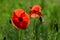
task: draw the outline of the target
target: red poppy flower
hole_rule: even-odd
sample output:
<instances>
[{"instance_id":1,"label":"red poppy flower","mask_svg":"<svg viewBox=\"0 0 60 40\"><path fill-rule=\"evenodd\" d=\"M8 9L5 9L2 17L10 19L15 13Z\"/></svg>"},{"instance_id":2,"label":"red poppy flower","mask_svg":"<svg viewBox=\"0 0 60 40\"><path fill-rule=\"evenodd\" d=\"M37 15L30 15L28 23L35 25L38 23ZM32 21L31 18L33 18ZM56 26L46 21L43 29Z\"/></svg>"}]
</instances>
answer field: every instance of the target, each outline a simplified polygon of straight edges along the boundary
<instances>
[{"instance_id":1,"label":"red poppy flower","mask_svg":"<svg viewBox=\"0 0 60 40\"><path fill-rule=\"evenodd\" d=\"M16 9L12 15L12 22L13 26L17 27L15 28L26 29L30 21L28 14L25 12L23 11L25 10L20 9Z\"/></svg>"},{"instance_id":2,"label":"red poppy flower","mask_svg":"<svg viewBox=\"0 0 60 40\"><path fill-rule=\"evenodd\" d=\"M34 18L37 17L41 17L42 16L41 11L41 7L39 5L35 5L32 7L30 7L30 17Z\"/></svg>"}]
</instances>

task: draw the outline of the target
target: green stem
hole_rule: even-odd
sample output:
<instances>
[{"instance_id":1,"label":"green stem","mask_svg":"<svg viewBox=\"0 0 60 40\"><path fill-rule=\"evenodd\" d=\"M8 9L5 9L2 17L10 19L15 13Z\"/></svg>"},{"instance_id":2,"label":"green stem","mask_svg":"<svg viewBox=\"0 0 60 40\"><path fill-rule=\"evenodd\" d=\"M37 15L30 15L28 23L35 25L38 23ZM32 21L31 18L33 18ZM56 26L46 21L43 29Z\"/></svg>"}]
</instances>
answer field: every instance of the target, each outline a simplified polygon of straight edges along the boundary
<instances>
[{"instance_id":1,"label":"green stem","mask_svg":"<svg viewBox=\"0 0 60 40\"><path fill-rule=\"evenodd\" d=\"M35 20L34 18L33 29L33 34L34 32L33 40L35 39L35 32L34 34L35 30Z\"/></svg>"},{"instance_id":2,"label":"green stem","mask_svg":"<svg viewBox=\"0 0 60 40\"><path fill-rule=\"evenodd\" d=\"M37 26L35 26L35 30L36 40L39 40L38 35L38 31L36 30L38 30Z\"/></svg>"},{"instance_id":3,"label":"green stem","mask_svg":"<svg viewBox=\"0 0 60 40\"><path fill-rule=\"evenodd\" d=\"M22 40L22 36L21 38L22 34L22 31L19 30L19 34L18 37L19 35L19 40Z\"/></svg>"},{"instance_id":4,"label":"green stem","mask_svg":"<svg viewBox=\"0 0 60 40\"><path fill-rule=\"evenodd\" d=\"M19 33L18 37L19 35L19 39L17 40L20 40L20 29L18 35Z\"/></svg>"},{"instance_id":5,"label":"green stem","mask_svg":"<svg viewBox=\"0 0 60 40\"><path fill-rule=\"evenodd\" d=\"M38 35L38 28L36 23L36 19L34 19L34 26L33 24L34 28L33 26L33 31L35 31L34 35L36 36L34 38L37 40L39 40Z\"/></svg>"}]
</instances>

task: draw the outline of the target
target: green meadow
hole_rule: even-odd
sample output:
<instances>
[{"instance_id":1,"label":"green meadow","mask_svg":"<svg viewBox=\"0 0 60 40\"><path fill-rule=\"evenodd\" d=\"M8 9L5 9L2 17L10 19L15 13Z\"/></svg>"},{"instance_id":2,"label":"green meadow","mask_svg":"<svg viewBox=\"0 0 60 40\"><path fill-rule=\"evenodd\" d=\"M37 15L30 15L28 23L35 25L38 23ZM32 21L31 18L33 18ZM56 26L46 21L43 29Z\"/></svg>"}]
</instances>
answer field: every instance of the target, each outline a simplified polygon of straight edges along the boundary
<instances>
[{"instance_id":1,"label":"green meadow","mask_svg":"<svg viewBox=\"0 0 60 40\"><path fill-rule=\"evenodd\" d=\"M0 40L60 40L60 0L0 0ZM11 24L9 22L10 18L11 20L12 13L13 13L15 9L20 8L27 12L29 15L30 10L30 6L34 6L32 5L40 5L42 8L42 12L44 19L44 23L41 23L38 18L32 19L34 18L30 18L30 24L29 25L25 30L17 29ZM58 32L56 31L54 26L55 22L55 19L57 21L58 25Z\"/></svg>"}]
</instances>

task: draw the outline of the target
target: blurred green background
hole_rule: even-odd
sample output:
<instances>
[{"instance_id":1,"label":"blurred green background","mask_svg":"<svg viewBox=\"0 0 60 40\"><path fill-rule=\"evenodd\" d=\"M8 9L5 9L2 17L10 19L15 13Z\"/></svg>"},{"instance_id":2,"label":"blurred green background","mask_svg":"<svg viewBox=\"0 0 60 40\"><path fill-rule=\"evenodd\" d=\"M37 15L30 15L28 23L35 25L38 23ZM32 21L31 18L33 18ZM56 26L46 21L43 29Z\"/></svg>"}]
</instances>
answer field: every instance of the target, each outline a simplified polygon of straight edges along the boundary
<instances>
[{"instance_id":1,"label":"blurred green background","mask_svg":"<svg viewBox=\"0 0 60 40\"><path fill-rule=\"evenodd\" d=\"M60 0L0 0L0 40L60 40ZM13 25L9 23L9 21L11 18L11 16L14 10L18 8L22 8L23 9L27 12L29 13L30 11L29 7L37 4L40 5L42 8L42 12L44 19L45 23L44 21L44 24L41 24L39 20L38 19L38 18L33 19L33 18L30 19L30 23L27 29L25 30L16 29L16 28L12 26ZM54 26L55 20L57 20L58 26L58 32L56 32L56 29L55 31Z\"/></svg>"}]
</instances>

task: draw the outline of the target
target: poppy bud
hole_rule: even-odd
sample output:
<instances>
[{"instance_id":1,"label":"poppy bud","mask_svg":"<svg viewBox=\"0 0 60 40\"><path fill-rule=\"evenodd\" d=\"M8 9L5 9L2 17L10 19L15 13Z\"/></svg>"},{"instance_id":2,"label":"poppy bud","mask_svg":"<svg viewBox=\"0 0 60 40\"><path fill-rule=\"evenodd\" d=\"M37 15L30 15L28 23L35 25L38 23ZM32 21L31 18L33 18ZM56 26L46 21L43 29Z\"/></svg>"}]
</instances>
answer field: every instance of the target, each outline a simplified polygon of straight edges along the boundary
<instances>
[{"instance_id":1,"label":"poppy bud","mask_svg":"<svg viewBox=\"0 0 60 40\"><path fill-rule=\"evenodd\" d=\"M12 23L10 18L9 23L11 24Z\"/></svg>"},{"instance_id":2,"label":"poppy bud","mask_svg":"<svg viewBox=\"0 0 60 40\"><path fill-rule=\"evenodd\" d=\"M58 32L58 24L56 22L54 25L56 32Z\"/></svg>"},{"instance_id":3,"label":"poppy bud","mask_svg":"<svg viewBox=\"0 0 60 40\"><path fill-rule=\"evenodd\" d=\"M42 17L41 17L39 19L42 23Z\"/></svg>"},{"instance_id":4,"label":"poppy bud","mask_svg":"<svg viewBox=\"0 0 60 40\"><path fill-rule=\"evenodd\" d=\"M4 37L3 40L6 40L6 37Z\"/></svg>"},{"instance_id":5,"label":"poppy bud","mask_svg":"<svg viewBox=\"0 0 60 40\"><path fill-rule=\"evenodd\" d=\"M54 27L56 32L58 32L58 26L57 19L55 17L55 22Z\"/></svg>"}]
</instances>

